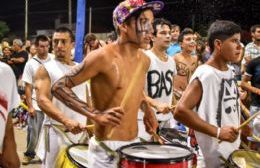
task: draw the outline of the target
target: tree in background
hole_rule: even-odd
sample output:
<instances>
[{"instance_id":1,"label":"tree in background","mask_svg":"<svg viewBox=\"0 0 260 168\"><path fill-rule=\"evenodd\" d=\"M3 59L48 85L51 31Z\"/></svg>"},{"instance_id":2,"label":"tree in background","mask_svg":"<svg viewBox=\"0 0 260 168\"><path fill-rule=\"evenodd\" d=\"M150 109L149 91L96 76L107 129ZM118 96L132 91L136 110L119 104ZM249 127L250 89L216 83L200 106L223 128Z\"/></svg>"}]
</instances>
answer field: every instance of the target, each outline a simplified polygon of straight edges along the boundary
<instances>
[{"instance_id":1,"label":"tree in background","mask_svg":"<svg viewBox=\"0 0 260 168\"><path fill-rule=\"evenodd\" d=\"M1 21L0 22L0 39L2 39L9 31L10 30L7 24L5 23L7 22Z\"/></svg>"}]
</instances>

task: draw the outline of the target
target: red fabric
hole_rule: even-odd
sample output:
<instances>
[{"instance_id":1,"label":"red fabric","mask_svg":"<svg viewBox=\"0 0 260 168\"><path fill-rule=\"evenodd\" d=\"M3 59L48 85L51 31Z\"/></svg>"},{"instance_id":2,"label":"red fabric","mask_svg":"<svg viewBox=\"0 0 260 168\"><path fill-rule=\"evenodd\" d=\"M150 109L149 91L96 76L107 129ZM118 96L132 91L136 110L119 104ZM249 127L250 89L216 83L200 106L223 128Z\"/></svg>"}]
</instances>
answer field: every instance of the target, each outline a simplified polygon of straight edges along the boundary
<instances>
[{"instance_id":1,"label":"red fabric","mask_svg":"<svg viewBox=\"0 0 260 168\"><path fill-rule=\"evenodd\" d=\"M120 167L123 168L143 168L145 164L145 168L188 168L188 161L181 162L179 163L145 163L145 160L144 163L137 162L126 160L122 160L120 163Z\"/></svg>"}]
</instances>

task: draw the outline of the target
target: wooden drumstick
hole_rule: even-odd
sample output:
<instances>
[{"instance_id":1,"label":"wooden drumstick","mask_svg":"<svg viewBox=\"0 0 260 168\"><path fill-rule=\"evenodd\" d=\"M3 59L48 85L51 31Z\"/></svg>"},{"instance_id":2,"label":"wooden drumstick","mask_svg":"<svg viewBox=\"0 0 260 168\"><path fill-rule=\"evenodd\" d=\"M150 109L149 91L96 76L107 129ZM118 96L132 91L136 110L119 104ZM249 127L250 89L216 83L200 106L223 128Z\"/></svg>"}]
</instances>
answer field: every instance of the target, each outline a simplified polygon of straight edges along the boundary
<instances>
[{"instance_id":1,"label":"wooden drumstick","mask_svg":"<svg viewBox=\"0 0 260 168\"><path fill-rule=\"evenodd\" d=\"M253 134L252 137L258 142L260 142L260 137L257 136Z\"/></svg>"},{"instance_id":2,"label":"wooden drumstick","mask_svg":"<svg viewBox=\"0 0 260 168\"><path fill-rule=\"evenodd\" d=\"M21 101L19 105L25 109L26 110L28 110L28 106L22 102Z\"/></svg>"},{"instance_id":3,"label":"wooden drumstick","mask_svg":"<svg viewBox=\"0 0 260 168\"><path fill-rule=\"evenodd\" d=\"M249 118L237 128L239 130L251 122L256 116L260 114L260 111L259 111L253 115Z\"/></svg>"},{"instance_id":4,"label":"wooden drumstick","mask_svg":"<svg viewBox=\"0 0 260 168\"><path fill-rule=\"evenodd\" d=\"M137 82L140 78L142 74L143 64L144 63L140 62L132 78L124 96L120 106L124 109L125 108L127 103L130 99L131 97L131 93L134 91L135 87L135 86Z\"/></svg>"},{"instance_id":5,"label":"wooden drumstick","mask_svg":"<svg viewBox=\"0 0 260 168\"><path fill-rule=\"evenodd\" d=\"M140 78L142 74L142 72L141 74L143 68L143 64L140 60L140 62L136 69L135 73L134 73L131 81L130 82L125 94L121 103L120 106L124 111L125 107L126 109L127 101L128 103L131 97L131 93L134 91L135 87L135 86L137 82ZM108 136L109 137L111 137L114 131L114 129L113 129Z\"/></svg>"},{"instance_id":6,"label":"wooden drumstick","mask_svg":"<svg viewBox=\"0 0 260 168\"><path fill-rule=\"evenodd\" d=\"M161 138L157 133L153 132L152 131L152 135L156 141L160 143L162 146L164 144L163 140Z\"/></svg>"},{"instance_id":7,"label":"wooden drumstick","mask_svg":"<svg viewBox=\"0 0 260 168\"><path fill-rule=\"evenodd\" d=\"M240 104L241 108L245 115L249 118L250 117L250 113L246 106L245 106L241 100L240 99Z\"/></svg>"},{"instance_id":8,"label":"wooden drumstick","mask_svg":"<svg viewBox=\"0 0 260 168\"><path fill-rule=\"evenodd\" d=\"M171 110L175 109L177 105L171 105L170 107L170 111Z\"/></svg>"},{"instance_id":9,"label":"wooden drumstick","mask_svg":"<svg viewBox=\"0 0 260 168\"><path fill-rule=\"evenodd\" d=\"M240 126L236 129L239 130L251 122L256 116L260 114L260 111L259 111L253 115L240 125ZM222 141L219 141L220 144Z\"/></svg>"}]
</instances>

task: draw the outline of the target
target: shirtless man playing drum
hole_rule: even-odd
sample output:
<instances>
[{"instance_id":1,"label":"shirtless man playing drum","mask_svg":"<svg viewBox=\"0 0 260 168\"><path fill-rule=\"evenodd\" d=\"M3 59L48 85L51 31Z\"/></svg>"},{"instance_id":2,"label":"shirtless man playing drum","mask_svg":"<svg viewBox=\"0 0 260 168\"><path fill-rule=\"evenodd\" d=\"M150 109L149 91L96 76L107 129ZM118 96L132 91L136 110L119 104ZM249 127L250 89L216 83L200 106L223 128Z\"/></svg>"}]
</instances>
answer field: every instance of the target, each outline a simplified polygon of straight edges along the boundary
<instances>
[{"instance_id":1,"label":"shirtless man playing drum","mask_svg":"<svg viewBox=\"0 0 260 168\"><path fill-rule=\"evenodd\" d=\"M144 99L143 91L144 87L145 77L147 71L150 63L149 59L144 55L140 48L144 48L150 43L153 31L152 25L154 18L153 13L161 10L164 6L162 2L156 1L146 3L141 0L127 0L120 3L113 12L113 19L114 25L119 35L118 40L100 49L94 51L89 54L80 65L56 82L52 89L55 96L69 107L93 120L95 125L95 137L90 138L89 147L88 166L97 168L102 167L117 167L116 159L111 158L109 154L120 147L138 141L136 140L138 130L137 121L137 112ZM91 78L91 91L94 105L94 109L89 108L86 103L76 97L71 88ZM122 109L120 106L122 101L131 82L136 76L134 75L139 64L143 64L139 74L139 78L136 82L130 98L127 103ZM148 124L156 123L154 116L151 117L152 113L146 113L146 117L153 121ZM156 125L149 128L155 129Z\"/></svg>"},{"instance_id":2,"label":"shirtless man playing drum","mask_svg":"<svg viewBox=\"0 0 260 168\"><path fill-rule=\"evenodd\" d=\"M192 56L192 52L194 52L196 45L195 39L194 38L194 34L193 30L189 28L185 28L181 33L178 40L180 44L182 51L174 56L173 59L175 60L176 64L177 71L177 75L175 78L175 83L174 88L176 96L179 99L189 82L189 80L191 76L197 67L198 66L198 62L196 57Z\"/></svg>"}]
</instances>

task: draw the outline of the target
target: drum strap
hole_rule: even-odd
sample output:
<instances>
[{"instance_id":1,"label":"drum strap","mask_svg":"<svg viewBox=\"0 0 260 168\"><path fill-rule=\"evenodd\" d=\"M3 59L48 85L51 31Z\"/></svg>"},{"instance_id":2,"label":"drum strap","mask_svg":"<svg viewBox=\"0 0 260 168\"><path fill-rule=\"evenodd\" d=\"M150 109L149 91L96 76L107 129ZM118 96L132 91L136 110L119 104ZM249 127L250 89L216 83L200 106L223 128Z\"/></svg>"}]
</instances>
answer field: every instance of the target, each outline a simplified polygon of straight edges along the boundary
<instances>
[{"instance_id":1,"label":"drum strap","mask_svg":"<svg viewBox=\"0 0 260 168\"><path fill-rule=\"evenodd\" d=\"M74 144L74 143L69 137L66 133L66 129L63 125L53 124L45 124L44 127L44 133L45 143L45 147L46 151L50 152L50 148L49 131L50 127L51 127L56 131L60 133L63 137L63 139L68 141L69 143Z\"/></svg>"},{"instance_id":2,"label":"drum strap","mask_svg":"<svg viewBox=\"0 0 260 168\"><path fill-rule=\"evenodd\" d=\"M95 137L95 139L99 146L104 149L109 157L110 161L113 161L118 155L116 151L114 151L103 142L99 140Z\"/></svg>"}]
</instances>

